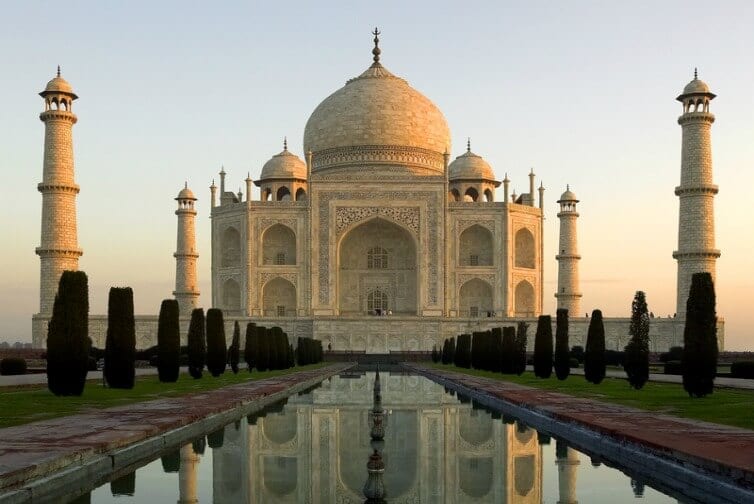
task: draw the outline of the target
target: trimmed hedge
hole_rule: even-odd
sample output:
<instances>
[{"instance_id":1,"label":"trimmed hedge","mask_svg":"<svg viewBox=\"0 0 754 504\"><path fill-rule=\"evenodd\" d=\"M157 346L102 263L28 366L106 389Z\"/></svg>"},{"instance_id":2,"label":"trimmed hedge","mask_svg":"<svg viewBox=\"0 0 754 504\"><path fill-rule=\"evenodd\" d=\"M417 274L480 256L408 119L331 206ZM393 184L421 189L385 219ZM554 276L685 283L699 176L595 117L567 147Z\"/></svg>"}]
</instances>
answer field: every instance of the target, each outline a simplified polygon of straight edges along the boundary
<instances>
[{"instance_id":1,"label":"trimmed hedge","mask_svg":"<svg viewBox=\"0 0 754 504\"><path fill-rule=\"evenodd\" d=\"M586 350L584 356L584 371L585 379L591 383L598 384L604 380L606 373L606 364L605 335L603 319L601 310L595 309L592 314L588 328Z\"/></svg>"},{"instance_id":2,"label":"trimmed hedge","mask_svg":"<svg viewBox=\"0 0 754 504\"><path fill-rule=\"evenodd\" d=\"M251 372L253 368L257 366L258 344L257 327L255 323L252 322L247 324L245 337L244 358L248 368L249 372Z\"/></svg>"},{"instance_id":3,"label":"trimmed hedge","mask_svg":"<svg viewBox=\"0 0 754 504\"><path fill-rule=\"evenodd\" d=\"M64 271L61 276L53 307L52 317L48 325L47 348L47 381L49 390L56 395L68 396L73 395L80 396L83 392L88 371L91 342L88 336L88 316L89 312L88 289L88 279L83 271Z\"/></svg>"},{"instance_id":4,"label":"trimmed hedge","mask_svg":"<svg viewBox=\"0 0 754 504\"><path fill-rule=\"evenodd\" d=\"M664 368L663 372L667 375L682 375L683 371L682 362L679 360L675 360L671 361L664 362Z\"/></svg>"},{"instance_id":5,"label":"trimmed hedge","mask_svg":"<svg viewBox=\"0 0 754 504\"><path fill-rule=\"evenodd\" d=\"M177 381L179 374L180 357L179 310L178 302L174 299L164 299L161 305L158 322L158 369L159 381L171 383Z\"/></svg>"},{"instance_id":6,"label":"trimmed hedge","mask_svg":"<svg viewBox=\"0 0 754 504\"><path fill-rule=\"evenodd\" d=\"M754 379L754 361L740 361L731 364L731 377L735 378Z\"/></svg>"},{"instance_id":7,"label":"trimmed hedge","mask_svg":"<svg viewBox=\"0 0 754 504\"><path fill-rule=\"evenodd\" d=\"M570 356L568 326L568 310L562 308L556 310L556 328L554 362L556 377L561 381L567 379L570 373Z\"/></svg>"},{"instance_id":8,"label":"trimmed hedge","mask_svg":"<svg viewBox=\"0 0 754 504\"><path fill-rule=\"evenodd\" d=\"M684 348L681 361L683 366L683 386L690 397L703 397L713 393L714 381L717 370L718 347L717 333L716 298L714 285L711 274L707 272L692 274L691 284L686 306L686 314L684 332Z\"/></svg>"},{"instance_id":9,"label":"trimmed hedge","mask_svg":"<svg viewBox=\"0 0 754 504\"><path fill-rule=\"evenodd\" d=\"M535 375L540 378L548 378L552 375L553 359L553 348L552 325L551 316L547 315L542 315L538 317L535 339L534 360L533 358Z\"/></svg>"},{"instance_id":10,"label":"trimmed hedge","mask_svg":"<svg viewBox=\"0 0 754 504\"><path fill-rule=\"evenodd\" d=\"M235 321L233 334L231 346L228 350L228 358L229 364L233 373L237 374L239 370L240 348L240 326L238 321Z\"/></svg>"},{"instance_id":11,"label":"trimmed hedge","mask_svg":"<svg viewBox=\"0 0 754 504\"><path fill-rule=\"evenodd\" d=\"M135 327L133 293L131 287L119 288L114 287L109 290L108 307L108 323L106 337L105 360L103 373L107 384L112 388L123 389L130 389L134 388L135 370Z\"/></svg>"},{"instance_id":12,"label":"trimmed hedge","mask_svg":"<svg viewBox=\"0 0 754 504\"><path fill-rule=\"evenodd\" d=\"M214 378L221 375L225 372L227 359L227 345L226 341L224 323L222 310L216 308L212 308L207 311L206 321L207 343L207 368Z\"/></svg>"},{"instance_id":13,"label":"trimmed hedge","mask_svg":"<svg viewBox=\"0 0 754 504\"><path fill-rule=\"evenodd\" d=\"M25 359L16 357L10 357L0 360L0 375L6 376L15 375L21 375L26 374L27 370L27 364Z\"/></svg>"},{"instance_id":14,"label":"trimmed hedge","mask_svg":"<svg viewBox=\"0 0 754 504\"><path fill-rule=\"evenodd\" d=\"M202 377L206 359L205 319L203 308L197 308L192 310L187 339L188 365L189 373L193 378L198 379Z\"/></svg>"}]
</instances>

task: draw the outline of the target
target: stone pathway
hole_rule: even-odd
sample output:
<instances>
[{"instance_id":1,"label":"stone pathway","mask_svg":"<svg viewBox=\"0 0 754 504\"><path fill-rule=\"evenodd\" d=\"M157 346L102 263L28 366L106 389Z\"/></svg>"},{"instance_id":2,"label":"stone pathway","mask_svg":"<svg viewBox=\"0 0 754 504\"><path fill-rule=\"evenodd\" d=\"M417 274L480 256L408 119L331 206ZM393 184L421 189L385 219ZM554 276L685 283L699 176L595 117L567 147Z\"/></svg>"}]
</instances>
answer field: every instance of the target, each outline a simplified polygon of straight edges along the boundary
<instances>
[{"instance_id":1,"label":"stone pathway","mask_svg":"<svg viewBox=\"0 0 754 504\"><path fill-rule=\"evenodd\" d=\"M303 384L309 386L343 370L351 364L334 364L327 367L233 385L210 391L105 409L18 426L0 429L0 502L14 502L13 498L2 493L22 487L31 481L46 476L55 471L86 465L87 461L108 455L106 462L111 472L117 464L112 454L129 446L172 431L216 414L229 413L254 401L276 394L282 399L288 395L286 391ZM160 440L161 445L168 441Z\"/></svg>"},{"instance_id":2,"label":"stone pathway","mask_svg":"<svg viewBox=\"0 0 754 504\"><path fill-rule=\"evenodd\" d=\"M706 469L716 474L723 474L750 488L754 487L754 431L694 420L675 417L654 412L572 396L517 384L415 365L406 365L429 377L438 377L545 415L562 422L579 424L589 429L622 441L635 443L689 464Z\"/></svg>"}]
</instances>

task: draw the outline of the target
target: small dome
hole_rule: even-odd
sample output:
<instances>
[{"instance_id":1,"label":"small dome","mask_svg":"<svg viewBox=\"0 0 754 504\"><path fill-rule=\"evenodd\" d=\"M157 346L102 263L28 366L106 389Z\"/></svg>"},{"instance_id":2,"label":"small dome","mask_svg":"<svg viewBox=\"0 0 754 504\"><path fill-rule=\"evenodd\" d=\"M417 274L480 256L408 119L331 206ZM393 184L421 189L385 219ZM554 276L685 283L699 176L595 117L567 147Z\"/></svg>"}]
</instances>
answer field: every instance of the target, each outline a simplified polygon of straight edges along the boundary
<instances>
[{"instance_id":1,"label":"small dome","mask_svg":"<svg viewBox=\"0 0 754 504\"><path fill-rule=\"evenodd\" d=\"M192 200L196 200L196 199L193 193L189 188L188 190L187 183L184 188L180 191L176 199L177 200L187 199Z\"/></svg>"},{"instance_id":2,"label":"small dome","mask_svg":"<svg viewBox=\"0 0 754 504\"><path fill-rule=\"evenodd\" d=\"M563 193L558 201L558 203L563 202L577 202L579 201L575 193L570 190L569 186L567 186L567 190Z\"/></svg>"},{"instance_id":3,"label":"small dome","mask_svg":"<svg viewBox=\"0 0 754 504\"><path fill-rule=\"evenodd\" d=\"M58 65L57 73L55 77L48 82L44 90L40 95L44 96L49 93L60 93L69 95L76 99L77 95L73 91L72 86L65 79L61 77L60 71L60 67Z\"/></svg>"},{"instance_id":4,"label":"small dome","mask_svg":"<svg viewBox=\"0 0 754 504\"><path fill-rule=\"evenodd\" d=\"M493 170L487 162L480 156L470 151L470 149L465 153L457 158L448 166L449 176L449 180L468 179L478 179L495 181Z\"/></svg>"},{"instance_id":5,"label":"small dome","mask_svg":"<svg viewBox=\"0 0 754 504\"><path fill-rule=\"evenodd\" d=\"M268 179L295 179L306 180L307 172L306 164L300 158L288 151L286 144L283 151L275 155L264 164L260 177L260 181Z\"/></svg>"},{"instance_id":6,"label":"small dome","mask_svg":"<svg viewBox=\"0 0 754 504\"><path fill-rule=\"evenodd\" d=\"M684 87L683 94L706 94L710 93L710 89L708 85L703 81L696 78L691 81Z\"/></svg>"}]
</instances>

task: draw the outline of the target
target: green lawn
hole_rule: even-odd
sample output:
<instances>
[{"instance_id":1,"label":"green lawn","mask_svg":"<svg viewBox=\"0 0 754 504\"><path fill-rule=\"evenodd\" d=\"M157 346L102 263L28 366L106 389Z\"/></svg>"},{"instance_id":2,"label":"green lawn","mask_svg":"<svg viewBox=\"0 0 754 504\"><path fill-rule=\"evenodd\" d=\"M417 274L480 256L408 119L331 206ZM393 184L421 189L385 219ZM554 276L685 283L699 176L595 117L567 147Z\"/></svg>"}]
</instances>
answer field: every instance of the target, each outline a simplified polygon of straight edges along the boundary
<instances>
[{"instance_id":1,"label":"green lawn","mask_svg":"<svg viewBox=\"0 0 754 504\"><path fill-rule=\"evenodd\" d=\"M323 367L328 363L321 363L284 370L251 373L242 369L236 376L229 370L219 377L215 378L205 371L203 378L196 380L182 373L176 383L160 383L156 375L137 377L134 388L130 390L105 388L98 381L88 381L81 397L58 397L49 392L46 386L0 387L0 428L85 412L91 409L101 409L120 405L147 401L163 397L173 397L203 391L211 390L251 380L256 380Z\"/></svg>"},{"instance_id":2,"label":"green lawn","mask_svg":"<svg viewBox=\"0 0 754 504\"><path fill-rule=\"evenodd\" d=\"M587 382L583 376L573 375L563 381L557 380L554 373L550 379L537 379L532 372L527 372L520 376L495 373L471 369L464 369L449 365L428 364L433 367L540 388L571 395L630 406L651 411L656 411L676 416L701 420L754 430L754 390L716 389L712 395L702 398L690 398L681 385L653 382L649 382L639 391L632 389L624 379L607 378L597 386Z\"/></svg>"}]
</instances>

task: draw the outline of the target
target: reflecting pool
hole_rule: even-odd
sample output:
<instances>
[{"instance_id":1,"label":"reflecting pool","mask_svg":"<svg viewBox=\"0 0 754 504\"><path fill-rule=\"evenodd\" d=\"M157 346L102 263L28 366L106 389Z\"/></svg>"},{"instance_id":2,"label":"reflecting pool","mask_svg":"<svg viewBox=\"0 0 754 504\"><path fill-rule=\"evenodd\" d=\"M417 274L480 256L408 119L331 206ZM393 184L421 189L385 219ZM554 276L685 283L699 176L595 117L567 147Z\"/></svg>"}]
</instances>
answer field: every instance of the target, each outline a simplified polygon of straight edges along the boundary
<instances>
[{"instance_id":1,"label":"reflecting pool","mask_svg":"<svg viewBox=\"0 0 754 504\"><path fill-rule=\"evenodd\" d=\"M93 490L73 502L113 503L356 503L365 501L363 490L368 477L367 464L374 449L370 435L370 413L374 400L375 373L355 373L334 377L314 389L230 424L217 432L170 451L133 472ZM478 406L475 402L445 391L444 387L422 377L395 373L381 373L381 400L386 414L384 443L380 447L385 472L381 476L389 503L462 503L569 503L634 502L638 497L647 502L679 502L633 479L620 471L593 460L568 446L565 441L552 439L507 416Z\"/></svg>"}]
</instances>

